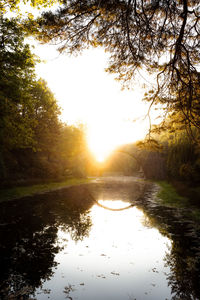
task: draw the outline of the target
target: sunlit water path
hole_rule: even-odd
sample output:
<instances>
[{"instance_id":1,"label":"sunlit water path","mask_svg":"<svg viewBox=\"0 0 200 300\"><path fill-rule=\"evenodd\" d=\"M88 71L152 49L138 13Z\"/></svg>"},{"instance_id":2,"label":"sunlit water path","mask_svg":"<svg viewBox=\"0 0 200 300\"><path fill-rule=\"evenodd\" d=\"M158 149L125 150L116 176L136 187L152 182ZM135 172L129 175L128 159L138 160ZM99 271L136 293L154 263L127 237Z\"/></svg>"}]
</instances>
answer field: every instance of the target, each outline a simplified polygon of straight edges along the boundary
<instances>
[{"instance_id":1,"label":"sunlit water path","mask_svg":"<svg viewBox=\"0 0 200 300\"><path fill-rule=\"evenodd\" d=\"M169 273L169 268L165 266L164 260L167 252L170 250L170 241L159 233L157 229L151 228L144 225L146 221L143 212L134 207L128 210L119 212L114 212L106 210L94 204L91 210L90 214L92 221L92 226L89 236L82 241L73 241L68 233L61 230L58 233L58 243L62 243L64 248L54 259L59 263L55 275L43 285L43 289L49 290L51 294L45 295L37 295L36 291L37 299L64 299L64 290L66 286L70 292L66 294L73 299L79 299L83 300L94 299L98 300L107 299L119 300L126 299L151 299L153 300L170 298L171 291L167 284L166 278L166 274ZM105 206L117 208L127 205L121 201L116 201L114 207L112 201L101 201Z\"/></svg>"},{"instance_id":2,"label":"sunlit water path","mask_svg":"<svg viewBox=\"0 0 200 300\"><path fill-rule=\"evenodd\" d=\"M199 228L195 229L192 224L186 220L181 220L177 213L173 217L173 210L157 206L153 203L148 207L148 199L152 200L153 194L149 193L143 203L139 202L133 207L119 211L112 211L104 208L91 201L91 193L95 196L99 203L105 207L117 209L128 207L137 191L136 183L129 178L127 182L105 182L85 187L75 187L48 194L0 204L1 213L0 218L0 299L4 300L26 300L30 299L45 300L62 300L66 299L75 300L189 300L199 300L200 266L200 255Z\"/></svg>"}]
</instances>

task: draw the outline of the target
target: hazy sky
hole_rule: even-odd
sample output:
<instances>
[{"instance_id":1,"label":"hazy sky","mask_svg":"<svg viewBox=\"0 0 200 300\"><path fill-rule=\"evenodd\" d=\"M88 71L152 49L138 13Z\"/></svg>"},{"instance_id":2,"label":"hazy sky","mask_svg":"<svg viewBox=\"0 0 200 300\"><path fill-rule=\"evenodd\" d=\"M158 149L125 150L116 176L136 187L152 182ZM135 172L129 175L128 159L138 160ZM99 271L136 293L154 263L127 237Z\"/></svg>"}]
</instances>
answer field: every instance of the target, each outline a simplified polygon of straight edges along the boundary
<instances>
[{"instance_id":1,"label":"hazy sky","mask_svg":"<svg viewBox=\"0 0 200 300\"><path fill-rule=\"evenodd\" d=\"M95 49L85 50L82 55L75 57L69 57L66 55L59 55L54 46L42 45L35 46L34 52L40 56L42 60L47 61L37 65L36 71L38 75L46 80L50 89L54 92L59 104L62 108L62 121L69 123L75 123L79 122L87 124L88 128L88 141L91 149L99 160L103 159L113 148L121 144L133 142L144 137L148 130L148 119L144 120L143 119L148 109L148 104L141 100L144 92L142 89L143 79L139 80L132 90L127 90L121 91L121 86L119 82L115 81L113 76L103 71L107 65L107 59L106 54L103 49ZM138 120L133 122L136 118Z\"/></svg>"},{"instance_id":2,"label":"hazy sky","mask_svg":"<svg viewBox=\"0 0 200 300\"><path fill-rule=\"evenodd\" d=\"M62 114L61 119L69 124L80 123L86 124L88 128L88 142L91 149L99 161L104 159L115 147L124 144L134 142L145 137L148 132L149 124L148 118L144 119L150 105L141 100L145 91L141 88L145 84L152 88L149 84L150 80L147 75L138 78L138 80L131 90L127 90L121 91L121 84L114 80L114 76L106 73L104 70L107 66L107 56L102 48L85 50L82 55L70 57L66 55L59 55L55 46L46 45L42 45L29 38L30 43L35 45L34 51L41 59L45 61L37 65L36 70L38 76L46 80L50 89L54 93L57 100L62 109ZM20 8L23 16L26 17L28 12L34 13L35 17L40 13L37 9L34 9L27 5L21 4ZM159 122L156 118L160 112L151 110L151 119L154 124Z\"/></svg>"}]
</instances>

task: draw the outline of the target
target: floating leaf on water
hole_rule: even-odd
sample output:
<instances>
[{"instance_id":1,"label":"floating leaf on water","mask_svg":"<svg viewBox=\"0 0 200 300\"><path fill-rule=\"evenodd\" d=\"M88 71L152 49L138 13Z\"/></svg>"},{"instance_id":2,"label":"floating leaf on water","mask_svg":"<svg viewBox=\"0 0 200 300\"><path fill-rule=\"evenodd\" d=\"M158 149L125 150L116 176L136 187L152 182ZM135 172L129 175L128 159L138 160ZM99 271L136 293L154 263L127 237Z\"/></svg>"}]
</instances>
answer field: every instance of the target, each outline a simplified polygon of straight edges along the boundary
<instances>
[{"instance_id":1,"label":"floating leaf on water","mask_svg":"<svg viewBox=\"0 0 200 300\"><path fill-rule=\"evenodd\" d=\"M50 294L51 290L52 289L42 289L43 293L46 294Z\"/></svg>"},{"instance_id":2,"label":"floating leaf on water","mask_svg":"<svg viewBox=\"0 0 200 300\"><path fill-rule=\"evenodd\" d=\"M156 273L160 273L155 269L157 268L153 268L152 271Z\"/></svg>"},{"instance_id":3,"label":"floating leaf on water","mask_svg":"<svg viewBox=\"0 0 200 300\"><path fill-rule=\"evenodd\" d=\"M69 295L69 293L75 291L74 286L73 288L74 285L69 284L69 285L64 287L64 293Z\"/></svg>"},{"instance_id":4,"label":"floating leaf on water","mask_svg":"<svg viewBox=\"0 0 200 300\"><path fill-rule=\"evenodd\" d=\"M97 275L97 277L105 279L106 278L102 273L101 275Z\"/></svg>"},{"instance_id":5,"label":"floating leaf on water","mask_svg":"<svg viewBox=\"0 0 200 300\"><path fill-rule=\"evenodd\" d=\"M116 272L111 272L112 275L116 275L119 276L120 274Z\"/></svg>"}]
</instances>

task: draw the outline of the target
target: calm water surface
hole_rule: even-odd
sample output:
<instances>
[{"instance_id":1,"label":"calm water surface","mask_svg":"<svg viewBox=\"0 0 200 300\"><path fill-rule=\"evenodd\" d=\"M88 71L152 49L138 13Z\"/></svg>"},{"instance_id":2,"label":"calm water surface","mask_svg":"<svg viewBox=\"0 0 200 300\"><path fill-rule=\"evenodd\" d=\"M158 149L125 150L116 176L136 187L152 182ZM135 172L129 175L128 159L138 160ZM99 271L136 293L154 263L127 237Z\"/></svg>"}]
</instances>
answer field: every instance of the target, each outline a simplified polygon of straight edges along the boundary
<instances>
[{"instance_id":1,"label":"calm water surface","mask_svg":"<svg viewBox=\"0 0 200 300\"><path fill-rule=\"evenodd\" d=\"M95 299L99 300L106 299L155 299L170 297L170 289L167 284L166 278L166 274L169 273L169 268L165 266L165 259L166 253L170 251L170 240L162 236L157 229L145 227L145 219L144 215L141 211L134 207L124 211L117 212L113 212L94 205L89 214L91 218L92 225L89 237L85 237L82 241L74 241L69 233L59 229L58 234L58 243L63 245L64 249L54 258L59 264L53 277L43 285L43 289L52 290L49 295L39 294L36 299L65 299L63 292L65 287L73 289L68 294L74 299ZM114 203L116 208L126 206L126 204L119 200ZM113 206L112 201L102 201L107 206ZM36 292L42 292L42 289Z\"/></svg>"},{"instance_id":2,"label":"calm water surface","mask_svg":"<svg viewBox=\"0 0 200 300\"><path fill-rule=\"evenodd\" d=\"M180 257L174 256L174 242L166 236L168 235L152 225L152 220L140 209L135 206L123 211L111 211L92 203L84 204L85 194L76 192L76 197L83 198L79 203L74 204L74 194L62 197L47 199L32 199L6 204L1 204L2 214L0 227L1 239L0 249L1 253L1 282L0 299L32 299L43 300L47 299L60 300L68 299L87 300L136 300L198 299L190 284L190 290L184 291L181 285L188 276L196 272L183 274L180 283L176 278L182 270L177 270L178 263L182 265L182 261L177 263L178 259L183 259L180 252ZM107 199L99 200L100 204L112 208L119 208L128 206L128 202L121 199ZM195 263L191 261L191 269Z\"/></svg>"}]
</instances>

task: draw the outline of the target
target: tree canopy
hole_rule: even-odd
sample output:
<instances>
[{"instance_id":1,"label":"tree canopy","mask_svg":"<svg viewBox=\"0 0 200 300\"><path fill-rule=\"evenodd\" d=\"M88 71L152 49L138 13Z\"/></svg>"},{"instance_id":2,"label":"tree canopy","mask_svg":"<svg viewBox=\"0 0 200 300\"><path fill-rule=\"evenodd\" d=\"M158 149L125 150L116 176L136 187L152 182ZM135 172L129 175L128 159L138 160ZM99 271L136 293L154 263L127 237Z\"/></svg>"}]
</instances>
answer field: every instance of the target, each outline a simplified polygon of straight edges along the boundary
<instances>
[{"instance_id":1,"label":"tree canopy","mask_svg":"<svg viewBox=\"0 0 200 300\"><path fill-rule=\"evenodd\" d=\"M117 74L117 78L128 84L133 80L138 71L142 68L149 72L157 75L156 81L158 86L146 94L145 99L151 101L151 105L161 103L167 112L174 111L180 111L186 125L193 126L200 128L200 111L199 94L200 74L199 70L200 40L200 5L198 0L93 0L70 0L63 2L62 6L55 12L50 11L45 13L37 20L37 34L40 39L45 42L52 41L59 44L59 49L61 52L65 51L69 53L77 53L90 46L103 46L110 54L109 64L107 71L112 72Z\"/></svg>"},{"instance_id":2,"label":"tree canopy","mask_svg":"<svg viewBox=\"0 0 200 300\"><path fill-rule=\"evenodd\" d=\"M60 109L54 95L48 87L46 82L42 79L37 79L35 72L35 66L38 59L31 52L30 46L25 41L25 34L23 28L18 20L5 18L1 15L0 20L0 126L0 179L8 180L24 177L28 178L41 177L58 177L63 175L66 169L73 171L78 175L84 175L84 169L87 162L83 156L79 164L78 159L83 153L88 151L85 139L85 133L83 128L64 124L59 120ZM76 171L76 165L79 165L80 170Z\"/></svg>"},{"instance_id":3,"label":"tree canopy","mask_svg":"<svg viewBox=\"0 0 200 300\"><path fill-rule=\"evenodd\" d=\"M39 8L44 7L48 7L53 5L53 4L61 2L62 1L56 0L0 0L0 12L3 13L10 11L20 11L20 5L22 4L26 5L27 4L33 7Z\"/></svg>"}]
</instances>

